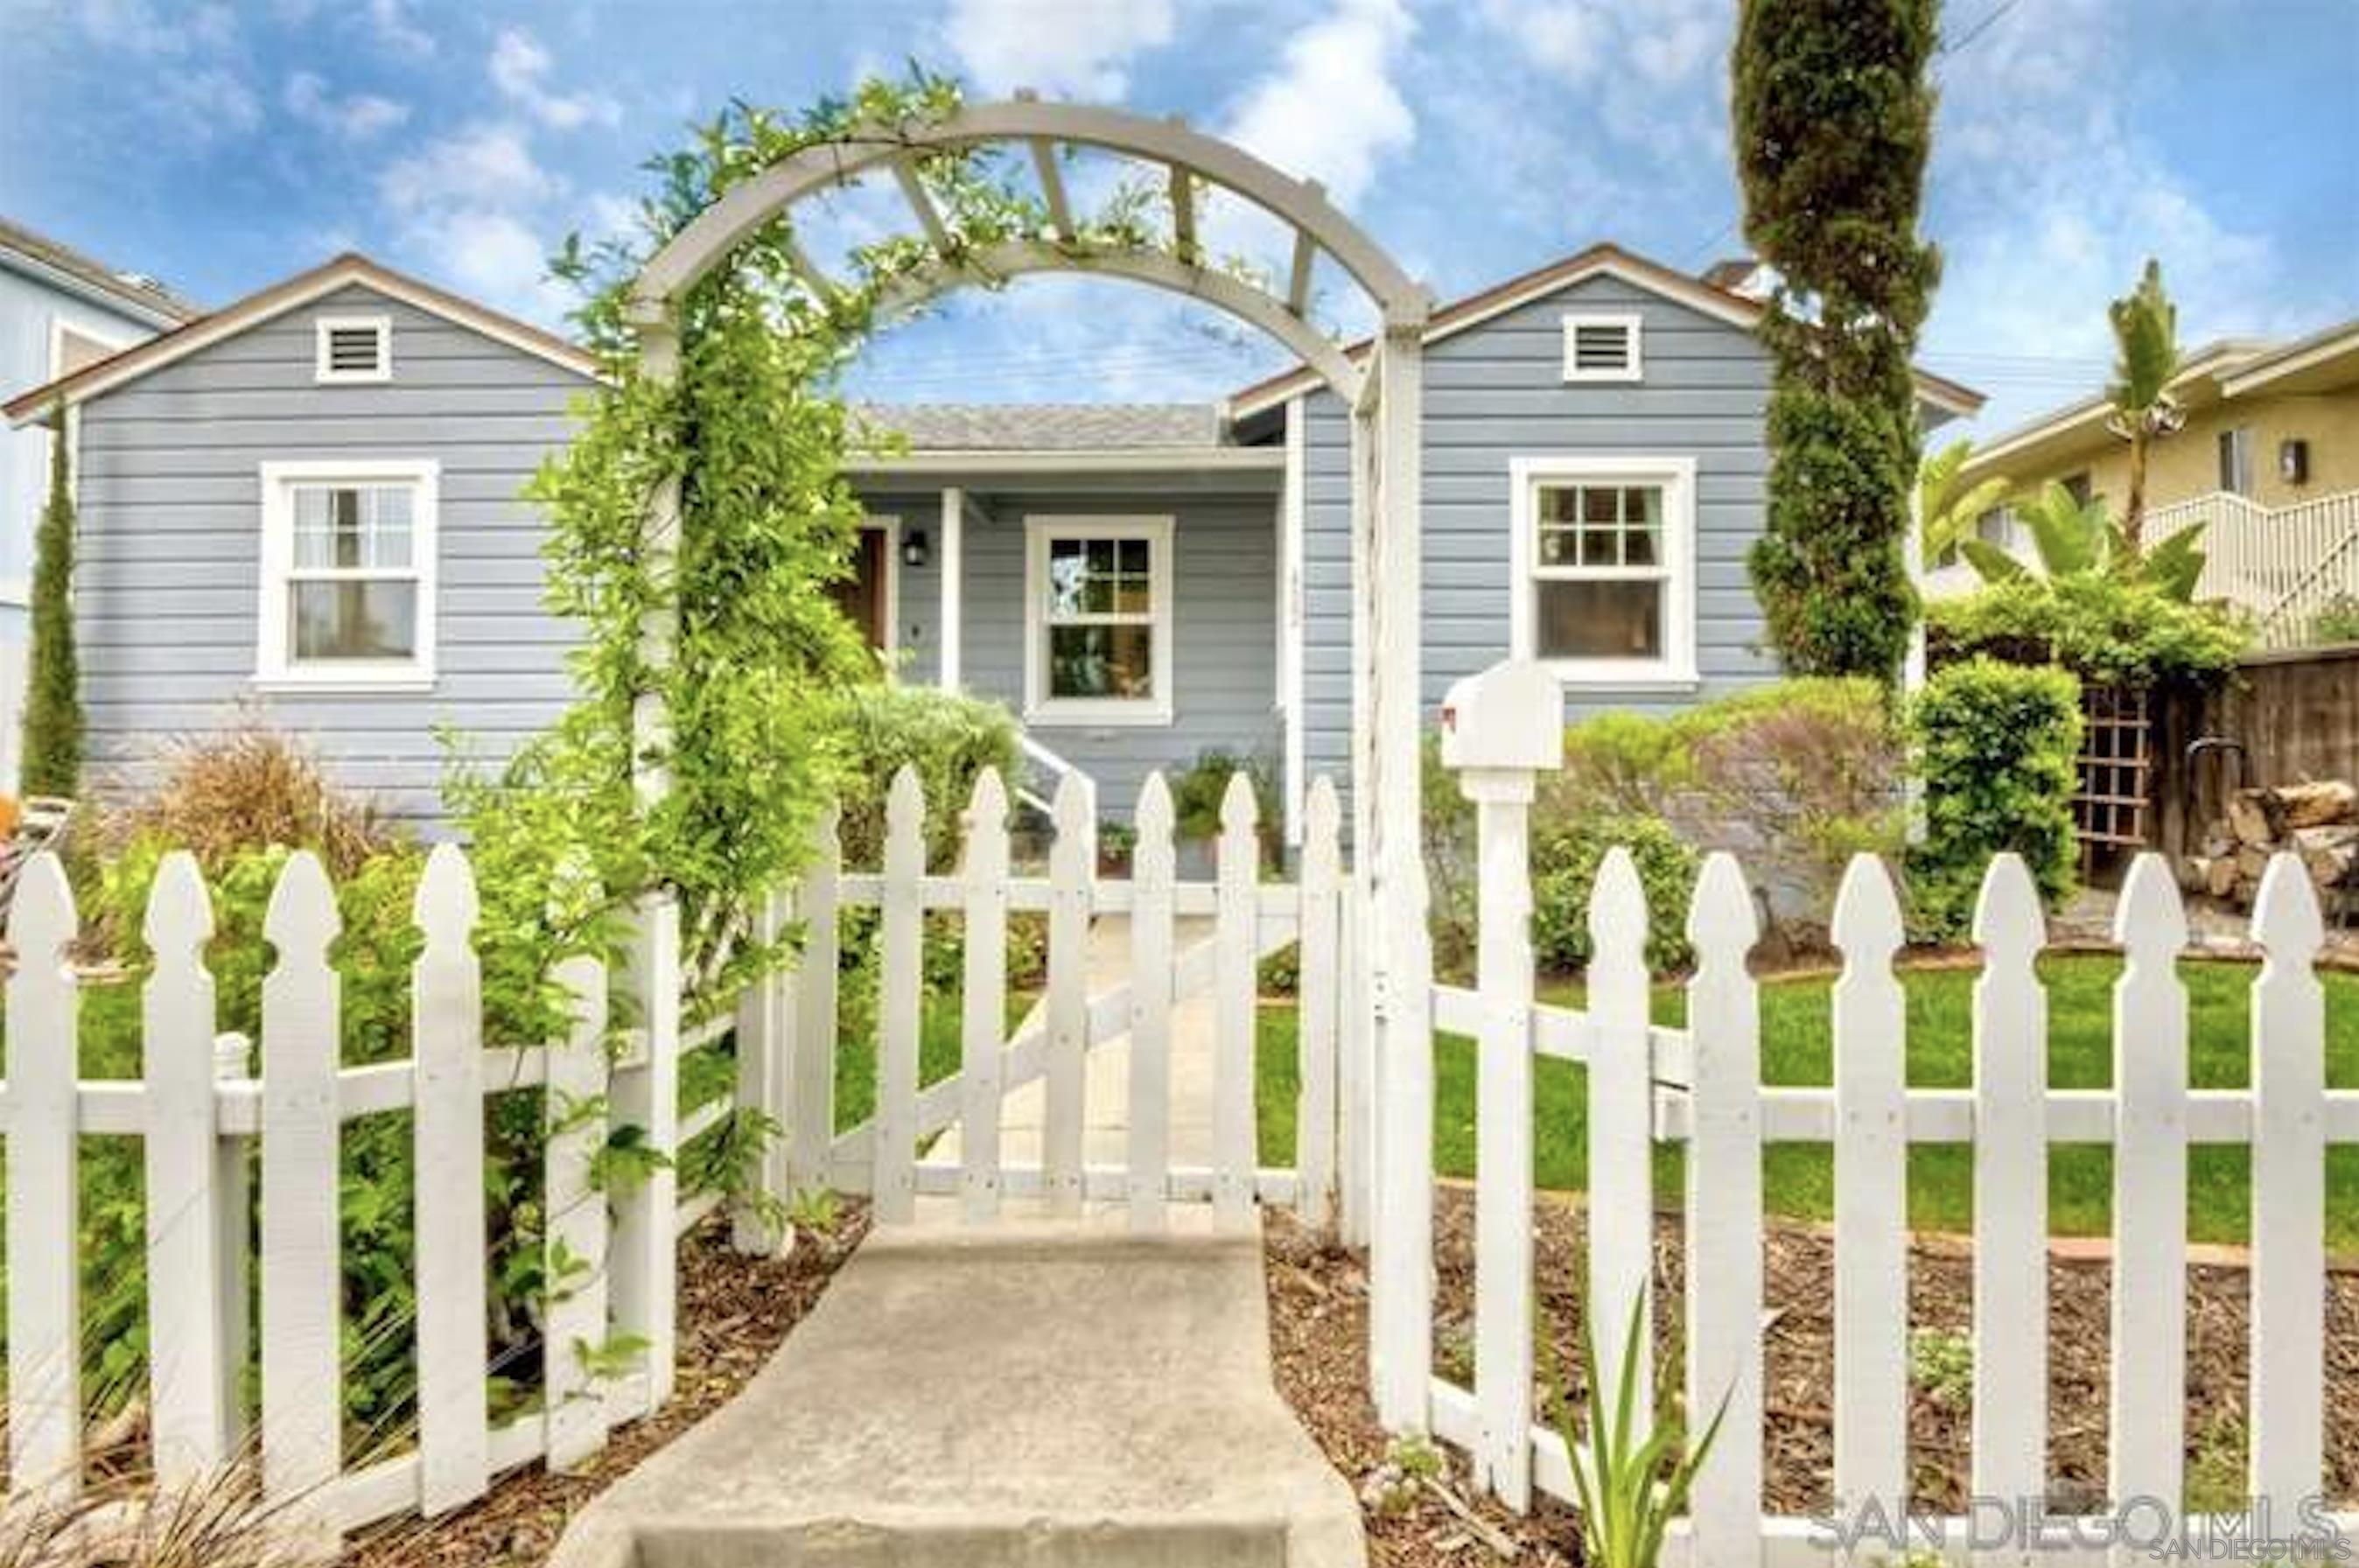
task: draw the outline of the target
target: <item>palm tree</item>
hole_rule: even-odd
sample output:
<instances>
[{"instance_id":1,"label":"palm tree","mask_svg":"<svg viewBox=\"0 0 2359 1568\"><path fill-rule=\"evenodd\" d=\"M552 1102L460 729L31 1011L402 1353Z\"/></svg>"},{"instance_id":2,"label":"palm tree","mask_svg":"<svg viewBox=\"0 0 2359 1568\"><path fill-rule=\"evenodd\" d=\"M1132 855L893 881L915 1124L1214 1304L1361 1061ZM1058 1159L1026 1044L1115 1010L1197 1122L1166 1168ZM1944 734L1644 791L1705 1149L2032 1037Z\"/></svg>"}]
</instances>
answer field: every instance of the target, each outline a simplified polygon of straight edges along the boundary
<instances>
[{"instance_id":1,"label":"palm tree","mask_svg":"<svg viewBox=\"0 0 2359 1568\"><path fill-rule=\"evenodd\" d=\"M1927 566L1936 565L1973 533L1980 517L2004 501L2010 484L2005 477L1993 475L1960 492L1960 473L1972 455L1972 441L1962 439L1926 457L1919 471L1918 499L1922 560Z\"/></svg>"},{"instance_id":2,"label":"palm tree","mask_svg":"<svg viewBox=\"0 0 2359 1568\"><path fill-rule=\"evenodd\" d=\"M2164 292L2158 263L2149 257L2139 284L2131 294L2110 304L2109 315L2118 350L2113 381L2105 391L2112 410L2107 419L2108 430L2129 442L2127 499L2120 532L2128 553L2134 557L2141 550L2147 460L2151 442L2182 429L2186 414L2167 388L2180 370L2175 307Z\"/></svg>"}]
</instances>

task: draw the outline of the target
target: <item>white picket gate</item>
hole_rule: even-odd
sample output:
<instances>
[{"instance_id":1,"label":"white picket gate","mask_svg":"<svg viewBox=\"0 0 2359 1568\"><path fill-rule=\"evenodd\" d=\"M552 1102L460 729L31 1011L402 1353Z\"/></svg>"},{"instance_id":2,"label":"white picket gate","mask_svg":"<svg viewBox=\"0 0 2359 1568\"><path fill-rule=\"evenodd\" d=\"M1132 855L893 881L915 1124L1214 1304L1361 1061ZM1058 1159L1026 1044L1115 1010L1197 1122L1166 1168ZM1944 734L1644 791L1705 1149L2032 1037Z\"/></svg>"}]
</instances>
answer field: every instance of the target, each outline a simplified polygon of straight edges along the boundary
<instances>
[{"instance_id":1,"label":"white picket gate","mask_svg":"<svg viewBox=\"0 0 2359 1568\"><path fill-rule=\"evenodd\" d=\"M2182 1498L2189 1146L2242 1144L2253 1149L2250 1489L2288 1531L2321 1489L2323 1462L2325 1147L2359 1141L2359 1091L2325 1088L2324 996L2312 966L2324 935L2316 900L2298 857L2278 855L2264 882L2253 929L2267 957L2254 981L2251 1090L2188 1087L2188 999L2173 967L2188 934L2176 885L2158 856L2139 860L2122 895L2116 935L2128 959L2115 992L2113 1088L2049 1089L2044 989L2034 967L2046 936L2032 877L2013 855L1992 863L1973 930L1985 964L1973 995L1973 1088L1929 1090L1906 1083L1906 1010L1893 960L1905 941L1899 899L1882 863L1862 855L1843 879L1832 931L1844 963L1834 990L1832 1087L1764 1086L1760 1074L1758 996L1745 963L1757 937L1754 903L1737 862L1717 854L1705 863L1686 928L1697 955L1682 1029L1650 1024L1645 898L1634 861L1618 849L1600 867L1589 916L1594 948L1585 1009L1535 1005L1525 816L1535 769L1468 767L1482 845L1478 985L1433 988L1435 1026L1479 1041L1474 1388L1430 1378L1424 1424L1469 1454L1478 1482L1520 1509L1533 1488L1572 1500L1571 1454L1535 1414L1532 1057L1585 1062L1589 1094L1587 1300L1609 1380L1635 1303L1651 1293L1653 1147L1683 1143L1686 1404L1703 1420L1727 1401L1724 1424L1701 1472L1675 1557L1711 1567L1826 1561L1832 1534L1821 1521L1763 1512L1764 1145L1832 1144L1835 1167L1833 1491L1848 1514L1874 1504L1903 1523L1909 1494L1907 1152L1913 1143L1972 1144L1974 1153L1973 1494L2037 1502L2047 1496L2047 1149L2051 1143L2109 1143L2114 1151L2114 1266L2112 1344L2111 1497ZM2105 1560L2097 1522L2053 1518L2031 1549L1976 1561ZM1431 1273L1405 1290L1413 1343L1375 1343L1376 1358L1422 1355L1432 1332ZM1968 1520L1934 1524L1943 1552L1962 1558ZM2335 1519L2357 1541L2359 1515ZM1430 1186L1430 1153L1411 1155Z\"/></svg>"},{"instance_id":2,"label":"white picket gate","mask_svg":"<svg viewBox=\"0 0 2359 1568\"><path fill-rule=\"evenodd\" d=\"M1074 776L1061 781L1052 804L1053 844L1045 877L1011 874L1006 790L995 770L984 773L963 814L964 851L957 871L929 875L925 865L926 802L916 772L904 768L890 787L881 869L845 870L832 822L824 824L810 872L765 915L768 930L801 923L803 960L747 994L737 1014L741 1102L757 1097L785 1127L769 1183L780 1194L819 1187L872 1195L880 1224L911 1221L922 1196L957 1196L965 1219L987 1223L1012 1199L1053 1215L1077 1215L1090 1203L1127 1204L1136 1230L1162 1229L1169 1203L1209 1203L1224 1220L1243 1221L1257 1203L1294 1203L1322 1225L1335 1211L1346 1173L1338 1158L1344 890L1336 794L1323 778L1310 790L1299 883L1263 882L1256 800L1246 779L1234 779L1224 799L1214 879L1201 883L1177 878L1172 800L1159 773L1141 789L1130 877L1099 876L1091 790ZM1258 964L1271 953L1300 942L1299 1156L1292 1169L1261 1168L1256 1156L1256 1037ZM880 910L881 967L875 1115L838 1132L834 1099L843 912L859 908ZM1170 1154L1172 1020L1178 1005L1204 993L1212 997L1213 1131L1209 1162L1176 1164ZM964 928L960 1069L937 1082L919 1082L920 972L927 914L956 912ZM1085 1056L1118 1038L1129 1040L1124 1160L1084 1163ZM1046 990L1028 1022L1007 1028L1006 920L1019 911L1047 915ZM1006 1095L1038 1079L1043 1082L1042 1151L1037 1160L1003 1159L1000 1118ZM1091 995L1084 963L1093 918L1128 917L1131 961L1121 983ZM1174 934L1181 918L1212 919L1212 939L1182 950ZM960 1132L957 1160L926 1159L923 1147L953 1126Z\"/></svg>"},{"instance_id":3,"label":"white picket gate","mask_svg":"<svg viewBox=\"0 0 2359 1568\"><path fill-rule=\"evenodd\" d=\"M614 1117L649 1127L648 1143L669 1154L676 1144L647 1110L675 1094L679 1054L664 1025L635 1030L611 1063L607 974L596 959L569 960L556 974L577 1021L567 1038L531 1047L484 1047L473 875L462 852L445 844L429 856L413 909L424 946L412 972L412 1057L356 1067L340 1064L339 983L327 957L340 923L327 873L308 851L288 860L270 899L264 931L277 957L263 985L261 1062L241 1035L216 1035L214 986L202 955L214 931L211 901L192 857L175 851L159 865L143 929L155 960L144 982L142 1079L80 1080L78 1018L87 979L69 961L79 926L71 888L53 855L36 856L18 886L7 927L16 963L6 987L6 1078L0 1110L6 1143L8 1489L12 1496L72 1497L88 1460L79 1139L92 1133L136 1138L144 1144L149 1431L158 1484L192 1486L251 1462L268 1497L326 1536L404 1512L440 1514L483 1495L497 1474L538 1457L568 1468L601 1450L610 1429L663 1403L671 1359L672 1241L711 1205L678 1210L669 1172L625 1193L592 1191L591 1162ZM407 1453L354 1467L345 1454L340 1130L356 1117L408 1109L415 1144L417 1432ZM488 1403L484 1098L546 1086L544 1269L559 1286L544 1304L545 1388L541 1410L494 1424ZM259 1143L259 1334L247 1320L248 1146ZM643 923L656 985L676 988L670 906L654 905ZM249 1347L259 1342L259 1413L249 1428L241 1389ZM646 1345L627 1371L610 1354L626 1337Z\"/></svg>"}]
</instances>

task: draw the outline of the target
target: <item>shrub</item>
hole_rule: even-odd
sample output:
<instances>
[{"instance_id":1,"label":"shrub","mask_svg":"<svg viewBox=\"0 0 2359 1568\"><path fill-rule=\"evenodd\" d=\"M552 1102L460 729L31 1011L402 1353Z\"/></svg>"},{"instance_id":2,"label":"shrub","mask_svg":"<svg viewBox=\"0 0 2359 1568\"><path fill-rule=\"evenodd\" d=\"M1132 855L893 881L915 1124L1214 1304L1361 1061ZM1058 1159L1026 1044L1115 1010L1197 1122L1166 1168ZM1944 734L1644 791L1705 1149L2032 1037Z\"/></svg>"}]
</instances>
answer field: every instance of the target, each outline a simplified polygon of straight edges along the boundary
<instances>
[{"instance_id":1,"label":"shrub","mask_svg":"<svg viewBox=\"0 0 2359 1568\"><path fill-rule=\"evenodd\" d=\"M79 669L71 602L75 523L66 419L62 405L57 411L50 445L49 490L36 532L28 664L21 731L20 789L26 794L71 797L78 792L84 738L84 715L79 699Z\"/></svg>"},{"instance_id":2,"label":"shrub","mask_svg":"<svg viewBox=\"0 0 2359 1568\"><path fill-rule=\"evenodd\" d=\"M2053 579L2026 575L1930 606L1926 622L1935 665L1980 655L2024 665L2060 665L2092 684L2136 686L2212 681L2225 674L2250 644L2250 627L2243 618L2221 606L2184 603L2151 582L2112 574L2077 573Z\"/></svg>"},{"instance_id":3,"label":"shrub","mask_svg":"<svg viewBox=\"0 0 2359 1568\"><path fill-rule=\"evenodd\" d=\"M314 756L296 740L255 724L246 724L225 734L179 744L165 759L163 782L154 793L105 814L99 831L101 853L118 858L136 841L147 837L192 852L209 877L217 876L245 853L269 845L313 849L339 882L403 840L369 805L332 787Z\"/></svg>"},{"instance_id":4,"label":"shrub","mask_svg":"<svg viewBox=\"0 0 2359 1568\"><path fill-rule=\"evenodd\" d=\"M2071 801L2076 787L2075 759L2081 740L2080 681L2066 670L2029 668L1978 658L1948 667L1932 677L1914 706L1912 731L1926 787L1924 839L1907 857L1912 913L1926 935L1953 939L1966 931L1989 857L2004 850L2024 856L2043 896L2053 906L2072 887L2075 843Z\"/></svg>"},{"instance_id":5,"label":"shrub","mask_svg":"<svg viewBox=\"0 0 2359 1568\"><path fill-rule=\"evenodd\" d=\"M1665 821L1656 817L1596 814L1535 822L1532 845L1535 956L1543 969L1563 971L1583 969L1593 953L1588 925L1589 904L1599 866L1609 850L1618 844L1629 848L1637 865L1648 910L1647 963L1658 973L1684 969L1693 957L1684 931L1701 858Z\"/></svg>"},{"instance_id":6,"label":"shrub","mask_svg":"<svg viewBox=\"0 0 2359 1568\"><path fill-rule=\"evenodd\" d=\"M916 767L926 795L928 865L938 871L955 864L963 837L962 816L976 779L986 767L998 768L1012 791L1022 759L1016 718L1001 703L934 688L878 682L853 687L842 693L842 837L847 865L869 869L882 862L886 797L892 779L904 764Z\"/></svg>"},{"instance_id":7,"label":"shrub","mask_svg":"<svg viewBox=\"0 0 2359 1568\"><path fill-rule=\"evenodd\" d=\"M1176 836L1181 840L1216 840L1222 832L1222 808L1232 778L1243 773L1253 790L1257 808L1257 833L1266 850L1275 845L1283 831L1282 803L1279 799L1275 770L1266 759L1214 748L1201 752L1190 765L1171 779Z\"/></svg>"}]
</instances>

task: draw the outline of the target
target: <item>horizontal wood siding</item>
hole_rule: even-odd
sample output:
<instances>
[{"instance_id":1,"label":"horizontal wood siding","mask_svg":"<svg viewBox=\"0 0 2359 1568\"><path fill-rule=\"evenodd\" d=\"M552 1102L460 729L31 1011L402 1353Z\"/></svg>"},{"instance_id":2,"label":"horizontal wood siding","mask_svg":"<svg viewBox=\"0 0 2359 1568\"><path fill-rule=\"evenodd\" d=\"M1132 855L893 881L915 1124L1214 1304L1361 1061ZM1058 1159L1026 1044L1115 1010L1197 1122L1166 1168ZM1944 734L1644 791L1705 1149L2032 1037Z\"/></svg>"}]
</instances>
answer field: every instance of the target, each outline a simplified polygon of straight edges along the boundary
<instances>
[{"instance_id":1,"label":"horizontal wood siding","mask_svg":"<svg viewBox=\"0 0 2359 1568\"><path fill-rule=\"evenodd\" d=\"M1020 712L1024 702L1024 554L1027 516L1173 516L1175 716L1169 726L1031 725L1032 735L1097 780L1101 815L1126 817L1149 770L1182 768L1207 748L1258 755L1275 768L1280 757L1276 670L1276 503L1268 495L1231 497L1125 493L1092 495L1006 493L984 496L988 517L969 517L963 542L966 579L962 655L966 689L1006 702Z\"/></svg>"},{"instance_id":2,"label":"horizontal wood siding","mask_svg":"<svg viewBox=\"0 0 2359 1568\"><path fill-rule=\"evenodd\" d=\"M588 389L580 376L356 285L207 349L86 406L77 608L94 779L102 788L136 790L153 786L160 750L174 737L220 729L248 714L309 740L340 785L366 793L395 816L431 823L446 764L436 726L452 726L478 756L495 759L550 722L571 699L563 657L575 634L541 606L543 522L519 493L542 459L571 434L570 402ZM429 459L440 464L438 679L431 691L301 695L255 689L263 462L334 459ZM386 384L321 386L313 381L315 317L353 311L391 317L394 376Z\"/></svg>"},{"instance_id":3,"label":"horizontal wood siding","mask_svg":"<svg viewBox=\"0 0 2359 1568\"><path fill-rule=\"evenodd\" d=\"M1697 461L1697 637L1701 687L1694 693L1568 690L1568 719L1608 709L1665 712L1775 677L1745 558L1762 524L1768 360L1750 333L1612 278L1595 277L1431 345L1425 366L1423 702L1430 714L1451 682L1508 654L1511 593L1509 462L1516 457L1579 453L1691 456ZM1306 775L1349 776L1351 594L1349 419L1339 399L1325 390L1309 396L1306 424L1304 692ZM1644 381L1566 385L1561 376L1561 315L1569 309L1635 311L1643 318Z\"/></svg>"}]
</instances>

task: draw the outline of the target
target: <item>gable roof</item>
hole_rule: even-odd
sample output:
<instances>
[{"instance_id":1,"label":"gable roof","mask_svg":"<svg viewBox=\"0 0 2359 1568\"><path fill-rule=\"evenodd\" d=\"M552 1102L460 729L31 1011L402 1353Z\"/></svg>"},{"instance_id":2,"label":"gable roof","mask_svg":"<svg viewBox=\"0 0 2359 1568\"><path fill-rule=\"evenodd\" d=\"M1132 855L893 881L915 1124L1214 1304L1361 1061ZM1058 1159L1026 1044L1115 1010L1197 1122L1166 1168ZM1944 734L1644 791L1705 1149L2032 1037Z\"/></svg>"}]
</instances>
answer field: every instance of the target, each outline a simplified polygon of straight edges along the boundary
<instances>
[{"instance_id":1,"label":"gable roof","mask_svg":"<svg viewBox=\"0 0 2359 1568\"><path fill-rule=\"evenodd\" d=\"M1767 304L1607 243L1600 243L1558 261L1517 276L1440 307L1430 317L1424 341L1430 345L1555 291L1600 276L1613 278L1737 327L1751 330L1767 311ZM1278 405L1300 392L1321 384L1316 372L1307 366L1298 366L1242 389L1229 399L1232 419L1243 419ZM1914 373L1920 398L1947 412L1965 417L1978 410L1984 400L1982 393L1919 369ZM1345 350L1355 360L1365 356L1370 344L1364 338Z\"/></svg>"},{"instance_id":2,"label":"gable roof","mask_svg":"<svg viewBox=\"0 0 2359 1568\"><path fill-rule=\"evenodd\" d=\"M2232 367L2220 376L2223 397L2235 397L2260 391L2290 394L2337 390L2359 382L2359 319L2354 319L2262 353Z\"/></svg>"},{"instance_id":3,"label":"gable roof","mask_svg":"<svg viewBox=\"0 0 2359 1568\"><path fill-rule=\"evenodd\" d=\"M71 292L80 294L104 307L158 327L171 327L200 315L200 308L172 293L152 278L113 268L84 253L5 219L0 219L0 265L12 264Z\"/></svg>"},{"instance_id":4,"label":"gable roof","mask_svg":"<svg viewBox=\"0 0 2359 1568\"><path fill-rule=\"evenodd\" d=\"M595 356L566 339L403 274L355 253L344 253L328 262L12 399L0 409L12 423L24 424L42 416L60 402L79 403L103 395L195 353L355 284L464 327L589 379L601 374Z\"/></svg>"}]
</instances>

